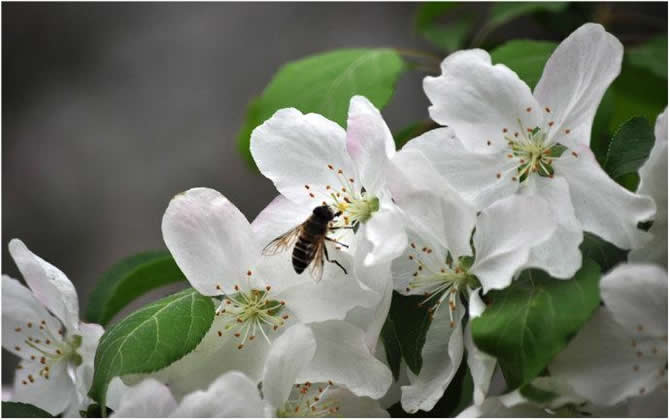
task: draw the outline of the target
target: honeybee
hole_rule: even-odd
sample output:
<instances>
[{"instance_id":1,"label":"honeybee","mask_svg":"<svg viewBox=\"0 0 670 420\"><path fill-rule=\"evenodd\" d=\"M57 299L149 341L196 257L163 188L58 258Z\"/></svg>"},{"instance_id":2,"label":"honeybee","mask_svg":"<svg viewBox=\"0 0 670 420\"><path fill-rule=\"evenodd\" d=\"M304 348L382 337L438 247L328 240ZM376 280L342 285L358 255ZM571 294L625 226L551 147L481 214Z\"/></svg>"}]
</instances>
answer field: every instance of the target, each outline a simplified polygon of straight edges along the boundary
<instances>
[{"instance_id":1,"label":"honeybee","mask_svg":"<svg viewBox=\"0 0 670 420\"><path fill-rule=\"evenodd\" d=\"M311 264L310 274L316 282L320 281L323 273L324 260L337 265L347 274L346 269L336 260L329 258L325 242L329 241L348 248L348 245L343 244L327 236L329 231L341 228L350 228L348 227L329 227L330 222L342 214L341 210L334 213L328 205L323 205L313 209L312 213L306 221L273 240L263 249L262 254L268 256L277 254L293 247L292 256L292 264L296 273L301 274Z\"/></svg>"}]
</instances>

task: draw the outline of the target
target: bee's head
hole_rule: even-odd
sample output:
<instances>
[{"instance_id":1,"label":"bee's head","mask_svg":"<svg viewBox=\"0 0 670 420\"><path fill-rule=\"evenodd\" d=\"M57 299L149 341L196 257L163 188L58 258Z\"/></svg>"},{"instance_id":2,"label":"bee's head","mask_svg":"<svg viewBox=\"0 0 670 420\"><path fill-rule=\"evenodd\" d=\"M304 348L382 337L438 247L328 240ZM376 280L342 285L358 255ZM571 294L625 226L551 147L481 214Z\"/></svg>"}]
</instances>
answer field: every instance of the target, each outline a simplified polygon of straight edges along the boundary
<instances>
[{"instance_id":1,"label":"bee's head","mask_svg":"<svg viewBox=\"0 0 670 420\"><path fill-rule=\"evenodd\" d=\"M335 216L333 212L329 206L327 205L323 205L318 207L314 208L313 213L313 215L323 220L329 221L333 219Z\"/></svg>"}]
</instances>

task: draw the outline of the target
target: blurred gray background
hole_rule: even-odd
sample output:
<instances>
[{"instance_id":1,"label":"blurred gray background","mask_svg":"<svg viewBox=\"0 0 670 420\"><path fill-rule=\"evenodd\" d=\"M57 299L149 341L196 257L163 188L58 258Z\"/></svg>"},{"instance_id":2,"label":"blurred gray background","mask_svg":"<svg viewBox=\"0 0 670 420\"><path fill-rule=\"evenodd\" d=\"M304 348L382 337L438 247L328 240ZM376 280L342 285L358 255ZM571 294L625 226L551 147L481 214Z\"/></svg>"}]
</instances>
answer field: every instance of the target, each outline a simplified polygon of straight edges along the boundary
<instances>
[{"instance_id":1,"label":"blurred gray background","mask_svg":"<svg viewBox=\"0 0 670 420\"><path fill-rule=\"evenodd\" d=\"M76 285L83 309L96 281L103 272L121 258L145 250L164 248L160 230L161 217L170 199L177 193L195 186L213 187L228 197L251 220L276 195L272 183L251 170L239 155L235 141L249 100L261 92L281 64L311 54L342 47L401 47L435 51L412 30L416 4L305 3L109 4L2 4L2 31L2 272L17 277L18 272L7 252L7 242L15 236L24 240L30 249L65 272ZM394 131L427 116L427 101L421 89L422 73L412 71L401 79L396 95L383 113ZM508 35L560 39L562 34L549 33L535 22L505 26ZM664 22L668 6L630 6L651 17L660 10ZM11 382L13 362L3 350L3 383ZM486 9L486 4L473 4L472 8Z\"/></svg>"}]
</instances>

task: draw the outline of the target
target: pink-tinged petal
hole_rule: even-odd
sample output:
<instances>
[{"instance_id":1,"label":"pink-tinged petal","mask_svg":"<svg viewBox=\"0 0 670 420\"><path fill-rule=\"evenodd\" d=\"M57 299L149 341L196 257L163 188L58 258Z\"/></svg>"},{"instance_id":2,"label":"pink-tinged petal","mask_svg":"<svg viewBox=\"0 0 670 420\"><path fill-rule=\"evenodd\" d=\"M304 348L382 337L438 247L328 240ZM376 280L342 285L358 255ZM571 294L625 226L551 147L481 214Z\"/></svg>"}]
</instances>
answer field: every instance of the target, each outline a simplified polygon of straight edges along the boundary
<instances>
[{"instance_id":1,"label":"pink-tinged petal","mask_svg":"<svg viewBox=\"0 0 670 420\"><path fill-rule=\"evenodd\" d=\"M362 185L372 194L376 195L385 184L385 168L395 152L395 144L391 133L380 113L370 101L362 96L355 96L351 98L347 124L347 150L358 170Z\"/></svg>"},{"instance_id":2,"label":"pink-tinged petal","mask_svg":"<svg viewBox=\"0 0 670 420\"><path fill-rule=\"evenodd\" d=\"M530 88L511 70L502 64L492 65L490 57L484 50L461 50L448 56L441 64L442 74L437 77L425 77L424 82L424 90L432 104L429 108L431 118L438 123L453 128L469 150L490 152L503 150L507 143L505 137L516 131L522 131L540 126L543 120L542 111L531 93Z\"/></svg>"},{"instance_id":3,"label":"pink-tinged petal","mask_svg":"<svg viewBox=\"0 0 670 420\"><path fill-rule=\"evenodd\" d=\"M263 390L264 400L268 402L276 409L282 408L289 397L298 375L312 359L316 351L316 342L312 331L302 324L297 324L287 329L274 343L265 362L263 377Z\"/></svg>"},{"instance_id":4,"label":"pink-tinged petal","mask_svg":"<svg viewBox=\"0 0 670 420\"><path fill-rule=\"evenodd\" d=\"M482 285L484 293L492 289L502 289L508 286L517 272L527 264L531 248L549 239L556 229L557 225L553 220L551 211L547 203L538 197L530 197L519 195L514 195L494 204L481 212L477 222L476 229L473 239L475 250L475 262L469 271L477 276Z\"/></svg>"},{"instance_id":5,"label":"pink-tinged petal","mask_svg":"<svg viewBox=\"0 0 670 420\"><path fill-rule=\"evenodd\" d=\"M648 335L655 337L660 337L667 334L668 326L668 318L663 314L667 314L668 306L668 281L667 272L660 267L649 264L622 264L613 269L601 279L600 286L602 299L616 321L631 334Z\"/></svg>"},{"instance_id":6,"label":"pink-tinged petal","mask_svg":"<svg viewBox=\"0 0 670 420\"><path fill-rule=\"evenodd\" d=\"M568 181L571 199L577 217L584 229L597 235L623 249L629 249L641 246L649 239L649 234L637 228L638 222L649 220L653 215L655 211L653 200L630 192L611 179L600 167L589 147L582 146L570 153L566 151L561 158L554 160L554 167L556 176L562 176Z\"/></svg>"},{"instance_id":7,"label":"pink-tinged petal","mask_svg":"<svg viewBox=\"0 0 670 420\"><path fill-rule=\"evenodd\" d=\"M17 239L12 239L9 244L9 251L26 282L38 300L63 322L69 334L77 331L79 323L79 308L76 290L66 275L57 268L30 251L23 242Z\"/></svg>"},{"instance_id":8,"label":"pink-tinged petal","mask_svg":"<svg viewBox=\"0 0 670 420\"><path fill-rule=\"evenodd\" d=\"M451 187L449 182L437 172L426 155L414 148L405 148L395 156L389 171L389 187L392 193L396 204L407 215L408 223L421 237L427 238L432 242L437 243L451 252L454 257L472 254L470 241L476 218L475 208L468 204L455 189Z\"/></svg>"},{"instance_id":9,"label":"pink-tinged petal","mask_svg":"<svg viewBox=\"0 0 670 420\"><path fill-rule=\"evenodd\" d=\"M589 146L591 137L591 128L597 108L607 88L618 75L620 71L623 54L623 45L599 24L587 23L578 28L560 44L546 63L543 74L534 92L535 97L545 113L545 121L554 121L549 130L549 138L569 146L578 144Z\"/></svg>"},{"instance_id":10,"label":"pink-tinged petal","mask_svg":"<svg viewBox=\"0 0 670 420\"><path fill-rule=\"evenodd\" d=\"M414 413L419 410L430 411L440 399L456 373L461 363L463 355L463 333L461 325L461 321L465 311L462 304L458 303L452 319L448 310L444 309L437 312L428 330L425 343L422 350L422 367L418 376L408 370L410 385L401 387L402 392L401 403L404 410L409 413Z\"/></svg>"},{"instance_id":11,"label":"pink-tinged petal","mask_svg":"<svg viewBox=\"0 0 670 420\"><path fill-rule=\"evenodd\" d=\"M392 375L388 367L374 357L366 344L364 331L344 321L328 321L309 325L313 332L317 345L316 355L309 364L298 376L297 383L309 382L326 382L331 381L336 385L345 387L357 396L365 396L377 399L384 395L392 383Z\"/></svg>"},{"instance_id":12,"label":"pink-tinged petal","mask_svg":"<svg viewBox=\"0 0 670 420\"><path fill-rule=\"evenodd\" d=\"M464 143L455 134L453 128L439 128L425 133L407 143L393 161L400 162L400 157L411 150L418 150L428 159L438 173L446 179L449 185L478 210L482 210L498 200L516 192L519 188L519 183L511 178L516 176L517 161L506 157L503 151L495 152L489 151L481 152L469 150Z\"/></svg>"},{"instance_id":13,"label":"pink-tinged petal","mask_svg":"<svg viewBox=\"0 0 670 420\"><path fill-rule=\"evenodd\" d=\"M310 208L316 207L324 200L330 200L325 187L329 185L339 189L341 177L337 177L340 169L343 177L356 179L357 175L346 149L346 135L344 130L337 124L317 114L303 114L295 109L280 109L268 120L252 132L250 150L261 173L272 181L279 192L290 200Z\"/></svg>"},{"instance_id":14,"label":"pink-tinged petal","mask_svg":"<svg viewBox=\"0 0 670 420\"><path fill-rule=\"evenodd\" d=\"M216 191L208 188L194 188L175 196L170 203L163 217L162 225L163 239L178 265L192 286L202 294L211 296L234 292L234 286L246 278L247 271L252 269L260 255L260 249L245 216L225 197Z\"/></svg>"}]
</instances>

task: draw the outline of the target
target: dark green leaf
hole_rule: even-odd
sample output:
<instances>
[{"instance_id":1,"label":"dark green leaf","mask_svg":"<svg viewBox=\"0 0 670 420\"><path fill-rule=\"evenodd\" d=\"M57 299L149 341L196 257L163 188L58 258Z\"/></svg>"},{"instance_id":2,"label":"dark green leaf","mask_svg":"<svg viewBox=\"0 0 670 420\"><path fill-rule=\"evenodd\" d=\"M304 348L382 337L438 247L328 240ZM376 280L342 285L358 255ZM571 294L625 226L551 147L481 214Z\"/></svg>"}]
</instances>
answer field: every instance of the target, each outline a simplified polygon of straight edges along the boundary
<instances>
[{"instance_id":1,"label":"dark green leaf","mask_svg":"<svg viewBox=\"0 0 670 420\"><path fill-rule=\"evenodd\" d=\"M415 27L419 32L434 23L439 18L443 16L455 7L460 4L456 2L425 2L419 4L416 11L415 20Z\"/></svg>"},{"instance_id":2,"label":"dark green leaf","mask_svg":"<svg viewBox=\"0 0 670 420\"><path fill-rule=\"evenodd\" d=\"M517 280L504 290L489 292L488 297L491 304L481 316L472 321L472 332L475 343L482 350L497 358L509 387L516 388L525 385L542 372L545 367L590 317L599 304L598 284L600 276L598 264L585 258L583 266L571 280L561 280L552 278L545 272L533 269L524 271Z\"/></svg>"},{"instance_id":3,"label":"dark green leaf","mask_svg":"<svg viewBox=\"0 0 670 420\"><path fill-rule=\"evenodd\" d=\"M25 403L5 401L2 401L2 418L52 418L55 417L43 410L33 405Z\"/></svg>"},{"instance_id":4,"label":"dark green leaf","mask_svg":"<svg viewBox=\"0 0 670 420\"><path fill-rule=\"evenodd\" d=\"M386 357L394 378L396 382L399 377L399 372L402 356L399 339L396 332L394 323L389 316L387 318L381 332L381 337L383 341Z\"/></svg>"},{"instance_id":5,"label":"dark green leaf","mask_svg":"<svg viewBox=\"0 0 670 420\"><path fill-rule=\"evenodd\" d=\"M609 145L607 156L604 166L605 171L614 179L626 174L637 172L640 167L647 159L654 143L654 134L653 129L647 120L641 117L634 117L626 122L618 129Z\"/></svg>"},{"instance_id":6,"label":"dark green leaf","mask_svg":"<svg viewBox=\"0 0 670 420\"><path fill-rule=\"evenodd\" d=\"M627 252L593 234L584 231L584 239L580 247L584 259L590 259L596 262L600 267L602 273L605 273L618 264L625 261L627 257Z\"/></svg>"},{"instance_id":7,"label":"dark green leaf","mask_svg":"<svg viewBox=\"0 0 670 420\"><path fill-rule=\"evenodd\" d=\"M211 298L203 296L193 289L187 289L146 306L135 312L106 331L101 339L95 355L93 383L88 395L104 407L107 388L110 381L115 377L130 374L149 373L165 367L180 359L194 349L200 342L209 329L214 317L214 305Z\"/></svg>"},{"instance_id":8,"label":"dark green leaf","mask_svg":"<svg viewBox=\"0 0 670 420\"><path fill-rule=\"evenodd\" d=\"M251 132L281 108L294 107L305 113L311 112L318 113L344 126L346 120L350 98L355 95L364 95L378 108L383 108L391 99L397 80L409 68L397 52L392 49L378 48L380 49L344 49L316 55L286 64L276 74L261 96L253 101L249 106L245 120L238 136L238 143L240 150L253 166L253 162L249 150L249 143Z\"/></svg>"},{"instance_id":9,"label":"dark green leaf","mask_svg":"<svg viewBox=\"0 0 670 420\"><path fill-rule=\"evenodd\" d=\"M166 251L149 251L125 258L116 264L103 275L90 297L86 312L88 321L105 325L132 300L151 290L168 284L186 280L170 254Z\"/></svg>"},{"instance_id":10,"label":"dark green leaf","mask_svg":"<svg viewBox=\"0 0 670 420\"><path fill-rule=\"evenodd\" d=\"M489 31L497 27L507 23L521 16L543 11L553 13L562 11L568 6L568 2L501 2L493 4L490 10L490 18L487 24Z\"/></svg>"},{"instance_id":11,"label":"dark green leaf","mask_svg":"<svg viewBox=\"0 0 670 420\"><path fill-rule=\"evenodd\" d=\"M597 110L592 128L590 147L600 165L603 166L607 158L607 151L612 137L610 127L610 123L613 117L615 108L615 99L613 89L609 88L606 92Z\"/></svg>"},{"instance_id":12,"label":"dark green leaf","mask_svg":"<svg viewBox=\"0 0 670 420\"><path fill-rule=\"evenodd\" d=\"M400 130L394 134L395 143L397 148L399 149L403 146L410 140L428 131L440 126L429 120L414 123Z\"/></svg>"},{"instance_id":13,"label":"dark green leaf","mask_svg":"<svg viewBox=\"0 0 670 420\"><path fill-rule=\"evenodd\" d=\"M667 79L658 76L644 68L633 65L626 55L623 62L621 73L611 86L614 97L614 112L610 124L610 129L613 133L619 126L633 117L638 116L644 117L649 121L656 121L657 116L662 112L667 105L668 97L668 86Z\"/></svg>"},{"instance_id":14,"label":"dark green leaf","mask_svg":"<svg viewBox=\"0 0 670 420\"><path fill-rule=\"evenodd\" d=\"M430 318L430 314L427 310L427 306L420 307L419 304L425 298L421 296L404 296L394 292L389 315L394 324L403 357L407 365L411 371L418 375L421 369L422 363L422 357L421 353L425 342L427 332L431 322Z\"/></svg>"},{"instance_id":15,"label":"dark green leaf","mask_svg":"<svg viewBox=\"0 0 670 420\"><path fill-rule=\"evenodd\" d=\"M632 65L646 69L659 77L667 79L668 47L668 42L667 35L662 35L651 40L641 45L628 49L626 53L629 60Z\"/></svg>"},{"instance_id":16,"label":"dark green leaf","mask_svg":"<svg viewBox=\"0 0 670 420\"><path fill-rule=\"evenodd\" d=\"M520 40L516 40L505 43L491 52L491 57L494 64L501 63L505 65L517 73L519 77L533 89L541 77L546 62L553 52L557 45L556 43L543 41Z\"/></svg>"}]
</instances>

